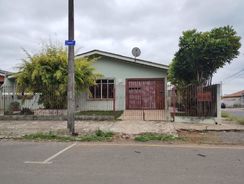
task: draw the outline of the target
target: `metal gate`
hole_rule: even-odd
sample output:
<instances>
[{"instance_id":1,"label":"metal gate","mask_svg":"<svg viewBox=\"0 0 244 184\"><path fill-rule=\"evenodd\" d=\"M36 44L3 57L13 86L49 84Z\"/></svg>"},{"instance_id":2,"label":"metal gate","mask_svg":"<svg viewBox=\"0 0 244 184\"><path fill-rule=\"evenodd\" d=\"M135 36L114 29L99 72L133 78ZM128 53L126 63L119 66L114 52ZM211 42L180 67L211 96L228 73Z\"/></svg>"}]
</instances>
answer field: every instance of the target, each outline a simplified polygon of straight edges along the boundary
<instances>
[{"instance_id":1,"label":"metal gate","mask_svg":"<svg viewBox=\"0 0 244 184\"><path fill-rule=\"evenodd\" d=\"M147 109L164 109L165 105L165 93L164 88L165 90L164 83L164 79L127 79L126 82L126 109L134 110Z\"/></svg>"},{"instance_id":2,"label":"metal gate","mask_svg":"<svg viewBox=\"0 0 244 184\"><path fill-rule=\"evenodd\" d=\"M174 114L178 116L186 116L207 117L217 117L217 85L204 86L194 85L189 85L185 87L177 90L176 90L175 86L172 90L171 99L171 105L173 108L173 114Z\"/></svg>"}]
</instances>

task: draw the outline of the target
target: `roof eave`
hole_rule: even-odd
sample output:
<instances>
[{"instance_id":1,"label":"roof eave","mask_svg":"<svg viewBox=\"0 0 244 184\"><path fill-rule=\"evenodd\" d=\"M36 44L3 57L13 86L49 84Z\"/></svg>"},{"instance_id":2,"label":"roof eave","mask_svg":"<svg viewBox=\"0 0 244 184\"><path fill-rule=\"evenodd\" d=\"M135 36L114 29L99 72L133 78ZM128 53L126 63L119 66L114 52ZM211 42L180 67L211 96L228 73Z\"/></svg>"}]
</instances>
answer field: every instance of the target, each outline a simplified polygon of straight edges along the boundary
<instances>
[{"instance_id":1,"label":"roof eave","mask_svg":"<svg viewBox=\"0 0 244 184\"><path fill-rule=\"evenodd\" d=\"M97 50L93 50L91 51L77 55L76 57L86 57L97 54L99 55L115 58L126 61L132 62L136 62L136 63L149 66L163 69L168 70L169 67L167 65L159 64L157 63L144 60L132 58L130 57L120 55L106 52Z\"/></svg>"}]
</instances>

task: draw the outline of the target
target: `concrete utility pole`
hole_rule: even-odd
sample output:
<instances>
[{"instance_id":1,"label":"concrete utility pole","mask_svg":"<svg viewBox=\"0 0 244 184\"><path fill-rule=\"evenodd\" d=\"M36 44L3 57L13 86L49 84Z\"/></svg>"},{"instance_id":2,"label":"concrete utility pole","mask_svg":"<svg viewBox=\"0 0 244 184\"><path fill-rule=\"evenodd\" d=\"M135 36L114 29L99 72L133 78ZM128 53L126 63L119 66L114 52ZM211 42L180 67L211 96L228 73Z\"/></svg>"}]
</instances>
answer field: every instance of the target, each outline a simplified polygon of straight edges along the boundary
<instances>
[{"instance_id":1,"label":"concrete utility pole","mask_svg":"<svg viewBox=\"0 0 244 184\"><path fill-rule=\"evenodd\" d=\"M67 116L68 114L67 121L67 128L68 128L70 133L73 134L75 133L75 122L74 124L75 119L74 115L75 111L75 90L74 63L74 19L74 0L68 0L68 42L73 42L73 44L67 44L68 46L68 84L67 97L68 105Z\"/></svg>"}]
</instances>

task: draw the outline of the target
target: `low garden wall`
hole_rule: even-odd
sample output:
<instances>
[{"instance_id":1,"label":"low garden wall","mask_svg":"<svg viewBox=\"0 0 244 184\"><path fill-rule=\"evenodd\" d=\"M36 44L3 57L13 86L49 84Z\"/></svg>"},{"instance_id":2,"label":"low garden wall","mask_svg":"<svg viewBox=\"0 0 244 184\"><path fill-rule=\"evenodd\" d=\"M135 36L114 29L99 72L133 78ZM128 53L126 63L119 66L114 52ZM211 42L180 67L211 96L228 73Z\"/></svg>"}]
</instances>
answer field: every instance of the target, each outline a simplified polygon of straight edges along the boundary
<instances>
[{"instance_id":1,"label":"low garden wall","mask_svg":"<svg viewBox=\"0 0 244 184\"><path fill-rule=\"evenodd\" d=\"M34 115L40 116L44 116L57 115L67 116L67 110L65 109L37 109L35 110L34 111Z\"/></svg>"},{"instance_id":2,"label":"low garden wall","mask_svg":"<svg viewBox=\"0 0 244 184\"><path fill-rule=\"evenodd\" d=\"M6 121L27 120L32 120L49 121L65 121L67 120L67 116L65 115L58 115L60 116L54 115L1 115L0 117L0 121ZM96 115L76 115L75 118L75 120L81 121L86 120L103 121L111 121L115 120L114 116L110 116Z\"/></svg>"}]
</instances>

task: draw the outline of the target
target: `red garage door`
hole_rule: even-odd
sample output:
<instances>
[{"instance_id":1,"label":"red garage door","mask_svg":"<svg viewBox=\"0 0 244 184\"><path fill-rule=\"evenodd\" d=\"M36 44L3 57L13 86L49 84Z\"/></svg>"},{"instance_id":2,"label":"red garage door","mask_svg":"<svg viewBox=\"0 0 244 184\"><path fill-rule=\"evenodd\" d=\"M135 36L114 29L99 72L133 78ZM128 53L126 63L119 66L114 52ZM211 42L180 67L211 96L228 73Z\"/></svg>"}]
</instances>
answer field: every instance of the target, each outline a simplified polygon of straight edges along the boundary
<instances>
[{"instance_id":1,"label":"red garage door","mask_svg":"<svg viewBox=\"0 0 244 184\"><path fill-rule=\"evenodd\" d=\"M154 109L164 109L165 105L164 83L164 79L127 79L126 82L126 109Z\"/></svg>"}]
</instances>

